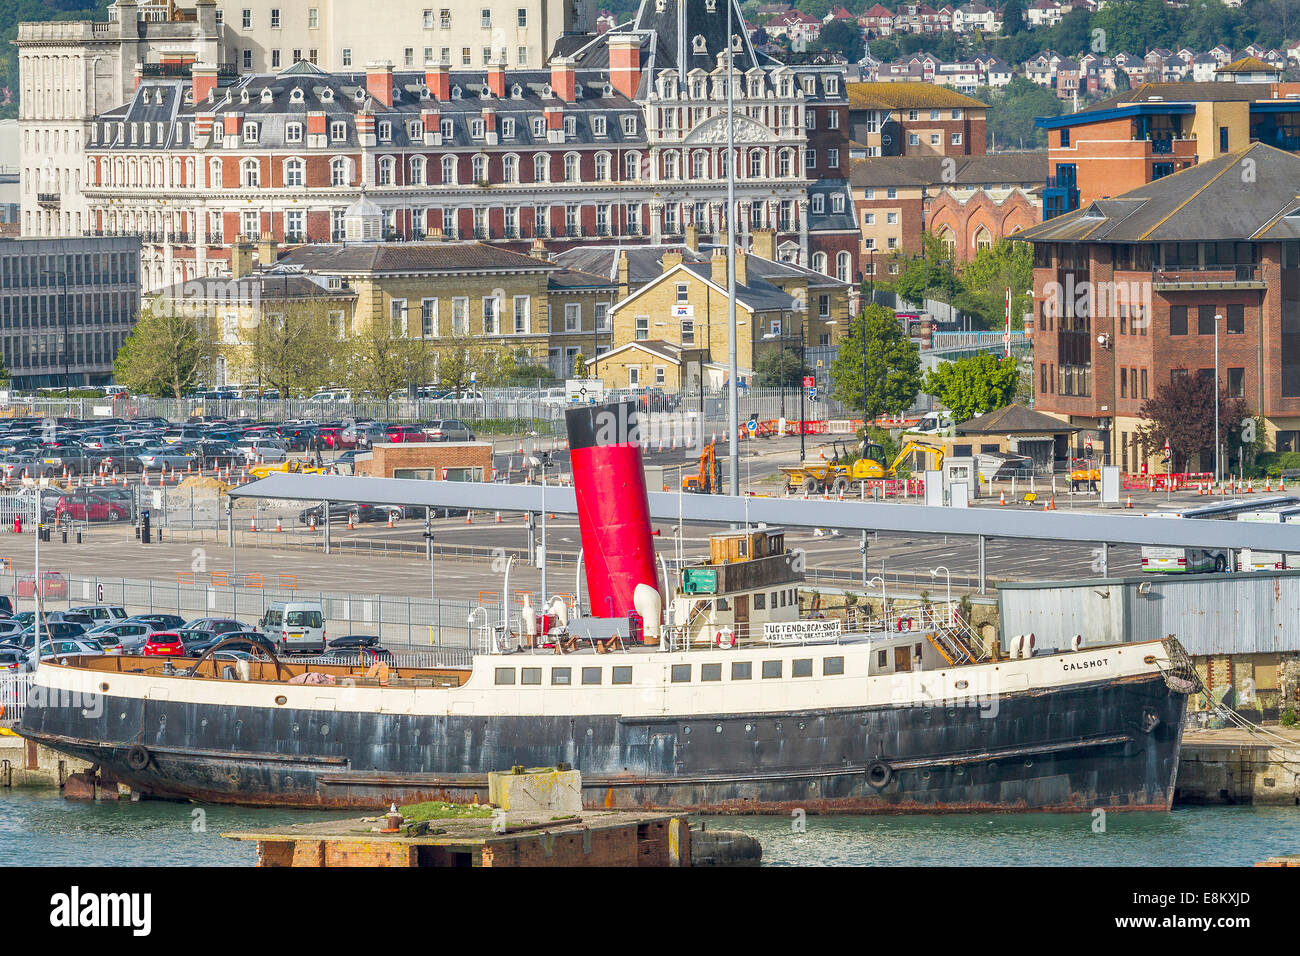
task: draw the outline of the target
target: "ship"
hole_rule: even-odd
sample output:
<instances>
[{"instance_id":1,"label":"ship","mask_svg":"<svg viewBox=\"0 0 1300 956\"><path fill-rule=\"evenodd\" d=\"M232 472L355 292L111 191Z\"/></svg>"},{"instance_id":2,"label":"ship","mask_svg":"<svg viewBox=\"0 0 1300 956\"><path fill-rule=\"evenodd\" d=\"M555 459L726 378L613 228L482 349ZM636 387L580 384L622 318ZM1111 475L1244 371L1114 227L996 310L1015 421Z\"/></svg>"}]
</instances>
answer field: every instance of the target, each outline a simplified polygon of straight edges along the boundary
<instances>
[{"instance_id":1,"label":"ship","mask_svg":"<svg viewBox=\"0 0 1300 956\"><path fill-rule=\"evenodd\" d=\"M424 800L487 801L488 773L518 767L557 766L581 770L584 803L591 807L739 813L870 813L1123 810L1166 811L1172 806L1187 697L1199 687L1190 658L1174 637L1048 650L1036 647L1032 635L984 639L954 604L897 606L828 617L808 602L800 557L777 527L742 527L711 535L708 558L670 570L655 555L634 405L570 409L566 414L587 588L586 599L544 595L489 626L467 665L438 667L304 661L270 655L250 660L224 659L217 644L199 658L177 660L119 655L40 662L18 732L29 740L91 763L95 779L148 797L261 806L378 808Z\"/></svg>"}]
</instances>

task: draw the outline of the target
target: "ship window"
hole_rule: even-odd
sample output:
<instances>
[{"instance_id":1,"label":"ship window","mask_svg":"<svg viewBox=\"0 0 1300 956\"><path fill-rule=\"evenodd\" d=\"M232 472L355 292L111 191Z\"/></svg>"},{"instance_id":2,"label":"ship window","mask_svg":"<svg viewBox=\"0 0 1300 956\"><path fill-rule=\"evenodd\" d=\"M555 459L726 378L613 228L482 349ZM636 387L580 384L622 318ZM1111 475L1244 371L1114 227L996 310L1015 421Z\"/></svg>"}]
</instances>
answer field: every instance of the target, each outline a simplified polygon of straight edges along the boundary
<instances>
[{"instance_id":1,"label":"ship window","mask_svg":"<svg viewBox=\"0 0 1300 956\"><path fill-rule=\"evenodd\" d=\"M771 592L771 606L774 610L780 606L780 596L782 592Z\"/></svg>"},{"instance_id":2,"label":"ship window","mask_svg":"<svg viewBox=\"0 0 1300 956\"><path fill-rule=\"evenodd\" d=\"M812 659L797 659L792 662L792 676L796 678L801 677L808 677L812 676Z\"/></svg>"},{"instance_id":3,"label":"ship window","mask_svg":"<svg viewBox=\"0 0 1300 956\"><path fill-rule=\"evenodd\" d=\"M754 595L754 601L753 606L755 610L763 610L766 606L766 594L759 592Z\"/></svg>"},{"instance_id":4,"label":"ship window","mask_svg":"<svg viewBox=\"0 0 1300 956\"><path fill-rule=\"evenodd\" d=\"M781 678L783 673L783 662L779 660L762 661L762 675L763 679Z\"/></svg>"},{"instance_id":5,"label":"ship window","mask_svg":"<svg viewBox=\"0 0 1300 956\"><path fill-rule=\"evenodd\" d=\"M674 664L671 669L671 681L675 683L682 682L689 682L691 679L691 665L687 664Z\"/></svg>"},{"instance_id":6,"label":"ship window","mask_svg":"<svg viewBox=\"0 0 1300 956\"><path fill-rule=\"evenodd\" d=\"M721 611L725 611L730 609L729 599L725 598L718 598L715 603L715 609Z\"/></svg>"},{"instance_id":7,"label":"ship window","mask_svg":"<svg viewBox=\"0 0 1300 956\"><path fill-rule=\"evenodd\" d=\"M721 663L707 663L701 665L701 672L700 676L702 681L721 681Z\"/></svg>"},{"instance_id":8,"label":"ship window","mask_svg":"<svg viewBox=\"0 0 1300 956\"><path fill-rule=\"evenodd\" d=\"M530 667L521 668L521 685L541 685L541 675L542 671L540 667L528 668Z\"/></svg>"},{"instance_id":9,"label":"ship window","mask_svg":"<svg viewBox=\"0 0 1300 956\"><path fill-rule=\"evenodd\" d=\"M752 678L752 662L748 661L732 661L731 674L731 680L748 680Z\"/></svg>"},{"instance_id":10,"label":"ship window","mask_svg":"<svg viewBox=\"0 0 1300 956\"><path fill-rule=\"evenodd\" d=\"M602 681L602 668L598 667L583 667L581 670L581 682L585 685L599 685Z\"/></svg>"},{"instance_id":11,"label":"ship window","mask_svg":"<svg viewBox=\"0 0 1300 956\"><path fill-rule=\"evenodd\" d=\"M632 668L629 666L616 666L612 668L612 683L616 685L622 684L625 685L632 683Z\"/></svg>"},{"instance_id":12,"label":"ship window","mask_svg":"<svg viewBox=\"0 0 1300 956\"><path fill-rule=\"evenodd\" d=\"M842 675L844 672L844 659L842 656L823 658L823 672L824 676L829 676Z\"/></svg>"},{"instance_id":13,"label":"ship window","mask_svg":"<svg viewBox=\"0 0 1300 956\"><path fill-rule=\"evenodd\" d=\"M495 668L495 684L500 685L514 685L516 676L515 668Z\"/></svg>"},{"instance_id":14,"label":"ship window","mask_svg":"<svg viewBox=\"0 0 1300 956\"><path fill-rule=\"evenodd\" d=\"M554 685L571 685L571 668L565 667L557 667L551 669L551 683Z\"/></svg>"},{"instance_id":15,"label":"ship window","mask_svg":"<svg viewBox=\"0 0 1300 956\"><path fill-rule=\"evenodd\" d=\"M887 651L882 649L883 650L878 651L877 662L877 666L882 669L887 668L888 660Z\"/></svg>"}]
</instances>

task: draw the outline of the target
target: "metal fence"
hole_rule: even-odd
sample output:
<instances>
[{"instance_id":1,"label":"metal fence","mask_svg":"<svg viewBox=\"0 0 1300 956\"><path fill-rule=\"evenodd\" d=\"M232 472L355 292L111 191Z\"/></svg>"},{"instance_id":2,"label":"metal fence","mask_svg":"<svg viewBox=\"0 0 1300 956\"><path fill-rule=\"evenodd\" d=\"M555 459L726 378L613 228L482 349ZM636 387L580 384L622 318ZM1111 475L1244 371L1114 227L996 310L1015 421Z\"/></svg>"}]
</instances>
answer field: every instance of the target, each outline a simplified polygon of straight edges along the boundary
<instances>
[{"instance_id":1,"label":"metal fence","mask_svg":"<svg viewBox=\"0 0 1300 956\"><path fill-rule=\"evenodd\" d=\"M15 723L22 719L25 709L33 675L18 673L0 674L0 706L3 710L0 719L4 724Z\"/></svg>"},{"instance_id":2,"label":"metal fence","mask_svg":"<svg viewBox=\"0 0 1300 956\"><path fill-rule=\"evenodd\" d=\"M260 620L270 604L284 601L319 602L324 610L327 638L359 633L376 636L385 646L410 650L433 648L470 648L481 642L484 625L499 621L502 601L500 591L482 591L477 601L343 593L298 589L291 574L274 581L260 574L195 574L180 572L175 583L112 577L68 575L66 593L46 593L44 604L46 612L90 604L121 605L131 614L168 613L190 620L202 617L234 618L251 625ZM0 572L0 592L15 596L19 574ZM513 614L517 613L523 590L510 597Z\"/></svg>"}]
</instances>

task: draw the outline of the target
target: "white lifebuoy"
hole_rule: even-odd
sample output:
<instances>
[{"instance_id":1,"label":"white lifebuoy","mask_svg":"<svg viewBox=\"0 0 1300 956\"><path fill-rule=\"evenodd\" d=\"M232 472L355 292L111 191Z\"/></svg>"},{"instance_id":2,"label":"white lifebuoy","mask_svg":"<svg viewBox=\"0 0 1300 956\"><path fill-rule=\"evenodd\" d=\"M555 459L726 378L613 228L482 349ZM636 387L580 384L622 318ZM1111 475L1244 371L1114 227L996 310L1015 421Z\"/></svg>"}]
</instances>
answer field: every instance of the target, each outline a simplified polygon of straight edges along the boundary
<instances>
[{"instance_id":1,"label":"white lifebuoy","mask_svg":"<svg viewBox=\"0 0 1300 956\"><path fill-rule=\"evenodd\" d=\"M715 633L715 643L718 648L734 648L736 645L736 639L734 633L729 629L724 628Z\"/></svg>"}]
</instances>

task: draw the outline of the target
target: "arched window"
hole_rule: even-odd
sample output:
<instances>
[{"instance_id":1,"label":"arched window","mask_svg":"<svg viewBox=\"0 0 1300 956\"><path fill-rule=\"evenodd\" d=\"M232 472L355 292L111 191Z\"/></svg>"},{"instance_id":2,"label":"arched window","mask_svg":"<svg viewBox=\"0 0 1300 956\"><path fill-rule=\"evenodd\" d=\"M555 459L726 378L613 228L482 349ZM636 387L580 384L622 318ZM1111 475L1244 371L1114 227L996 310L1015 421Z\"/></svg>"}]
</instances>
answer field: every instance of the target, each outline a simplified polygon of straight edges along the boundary
<instances>
[{"instance_id":1,"label":"arched window","mask_svg":"<svg viewBox=\"0 0 1300 956\"><path fill-rule=\"evenodd\" d=\"M343 157L336 157L331 160L330 167L330 172L331 178L329 183L333 186L345 186L349 184L349 162L347 158Z\"/></svg>"},{"instance_id":2,"label":"arched window","mask_svg":"<svg viewBox=\"0 0 1300 956\"><path fill-rule=\"evenodd\" d=\"M564 178L566 182L577 182L579 179L579 156L575 153L570 153L565 155L564 160Z\"/></svg>"},{"instance_id":3,"label":"arched window","mask_svg":"<svg viewBox=\"0 0 1300 956\"><path fill-rule=\"evenodd\" d=\"M286 186L300 187L305 184L305 163L300 159L290 159L285 162L284 169L284 181Z\"/></svg>"},{"instance_id":4,"label":"arched window","mask_svg":"<svg viewBox=\"0 0 1300 956\"><path fill-rule=\"evenodd\" d=\"M610 158L608 153L600 152L595 155L594 160L594 176L596 181L609 181L609 162Z\"/></svg>"},{"instance_id":5,"label":"arched window","mask_svg":"<svg viewBox=\"0 0 1300 956\"><path fill-rule=\"evenodd\" d=\"M512 154L503 157L503 181L509 183L518 183L518 157Z\"/></svg>"},{"instance_id":6,"label":"arched window","mask_svg":"<svg viewBox=\"0 0 1300 956\"><path fill-rule=\"evenodd\" d=\"M256 187L260 186L260 165L256 159L249 158L241 161L241 185L245 187Z\"/></svg>"},{"instance_id":7,"label":"arched window","mask_svg":"<svg viewBox=\"0 0 1300 956\"><path fill-rule=\"evenodd\" d=\"M415 156L410 159L409 169L410 183L416 185L423 185L425 182L426 159L421 156Z\"/></svg>"},{"instance_id":8,"label":"arched window","mask_svg":"<svg viewBox=\"0 0 1300 956\"><path fill-rule=\"evenodd\" d=\"M455 156L447 155L442 158L441 163L441 179L443 184L454 184L457 182L456 161Z\"/></svg>"},{"instance_id":9,"label":"arched window","mask_svg":"<svg viewBox=\"0 0 1300 956\"><path fill-rule=\"evenodd\" d=\"M641 156L638 152L633 151L624 154L624 179L628 181L637 181L640 177Z\"/></svg>"},{"instance_id":10,"label":"arched window","mask_svg":"<svg viewBox=\"0 0 1300 956\"><path fill-rule=\"evenodd\" d=\"M534 182L545 182L549 181L549 156L546 154L537 154L534 158Z\"/></svg>"},{"instance_id":11,"label":"arched window","mask_svg":"<svg viewBox=\"0 0 1300 956\"><path fill-rule=\"evenodd\" d=\"M816 252L812 258L812 266L815 271L825 274L829 274L828 267L828 258L825 252Z\"/></svg>"},{"instance_id":12,"label":"arched window","mask_svg":"<svg viewBox=\"0 0 1300 956\"><path fill-rule=\"evenodd\" d=\"M394 184L394 161L392 157L381 157L377 165L377 184L382 186Z\"/></svg>"},{"instance_id":13,"label":"arched window","mask_svg":"<svg viewBox=\"0 0 1300 956\"><path fill-rule=\"evenodd\" d=\"M987 228L980 227L975 236L975 246L976 250L988 249L992 245L991 235Z\"/></svg>"},{"instance_id":14,"label":"arched window","mask_svg":"<svg viewBox=\"0 0 1300 956\"><path fill-rule=\"evenodd\" d=\"M692 155L692 177L697 180L707 178L707 153L702 150L697 150Z\"/></svg>"},{"instance_id":15,"label":"arched window","mask_svg":"<svg viewBox=\"0 0 1300 956\"><path fill-rule=\"evenodd\" d=\"M794 156L794 151L789 149L784 149L780 151L779 160L779 176L786 179L792 175Z\"/></svg>"},{"instance_id":16,"label":"arched window","mask_svg":"<svg viewBox=\"0 0 1300 956\"><path fill-rule=\"evenodd\" d=\"M837 254L836 261L836 278L842 282L846 282L850 281L851 264L851 254L846 251L842 251Z\"/></svg>"},{"instance_id":17,"label":"arched window","mask_svg":"<svg viewBox=\"0 0 1300 956\"><path fill-rule=\"evenodd\" d=\"M488 178L487 171L487 157L481 153L472 157L472 178L474 182L486 182Z\"/></svg>"},{"instance_id":18,"label":"arched window","mask_svg":"<svg viewBox=\"0 0 1300 956\"><path fill-rule=\"evenodd\" d=\"M673 151L668 151L663 154L663 178L666 180L675 180L680 178L678 165L679 157L677 152Z\"/></svg>"},{"instance_id":19,"label":"arched window","mask_svg":"<svg viewBox=\"0 0 1300 956\"><path fill-rule=\"evenodd\" d=\"M749 174L750 178L762 178L765 174L765 155L762 149L756 149L750 152L749 163Z\"/></svg>"}]
</instances>

